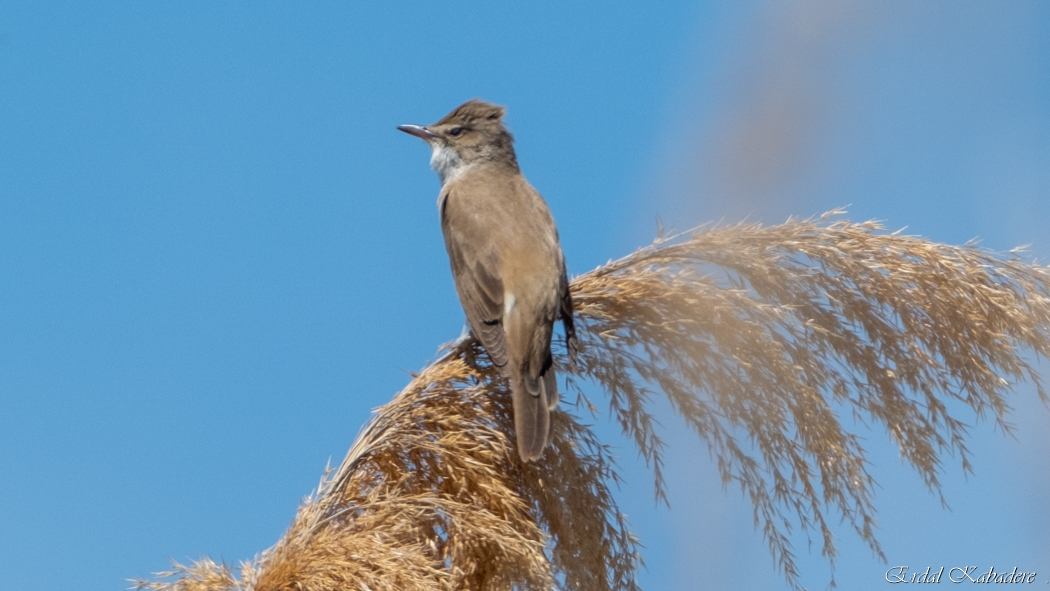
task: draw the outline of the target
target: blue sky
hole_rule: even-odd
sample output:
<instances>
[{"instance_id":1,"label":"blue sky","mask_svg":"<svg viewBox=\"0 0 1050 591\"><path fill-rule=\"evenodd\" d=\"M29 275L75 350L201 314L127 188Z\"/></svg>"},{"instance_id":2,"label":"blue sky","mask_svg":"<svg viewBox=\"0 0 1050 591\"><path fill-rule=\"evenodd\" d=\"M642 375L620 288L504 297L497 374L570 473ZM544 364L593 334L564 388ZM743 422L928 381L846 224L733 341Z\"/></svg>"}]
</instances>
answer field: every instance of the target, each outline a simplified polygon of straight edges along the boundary
<instances>
[{"instance_id":1,"label":"blue sky","mask_svg":"<svg viewBox=\"0 0 1050 591\"><path fill-rule=\"evenodd\" d=\"M396 124L432 122L471 96L505 104L524 173L551 203L572 273L578 274L651 241L658 217L680 229L710 220L776 222L849 204L851 215L955 244L977 237L994 250L1030 243L1032 257L1050 259L1050 5L1038 2L802 2L527 3L512 7L477 3L318 3L0 2L0 576L11 589L121 589L131 579L204 554L236 564L276 542L331 457L337 463L374 407L383 403L463 325L435 215L436 181L423 143L395 131ZM1015 399L1016 438L1004 437L985 422L972 429L976 473L966 480L949 457L944 481L949 513L902 464L883 431L857 426L870 442L886 565L842 529L836 578L843 589L880 588L889 566L977 566L1050 572L1049 413L1024 386ZM626 483L620 499L647 548L646 589L784 589L740 494L722 490L706 452L669 415L663 421L674 448L669 510L652 503L650 476L611 427L601 428L622 451ZM829 574L826 563L799 538L804 584L823 589Z\"/></svg>"}]
</instances>

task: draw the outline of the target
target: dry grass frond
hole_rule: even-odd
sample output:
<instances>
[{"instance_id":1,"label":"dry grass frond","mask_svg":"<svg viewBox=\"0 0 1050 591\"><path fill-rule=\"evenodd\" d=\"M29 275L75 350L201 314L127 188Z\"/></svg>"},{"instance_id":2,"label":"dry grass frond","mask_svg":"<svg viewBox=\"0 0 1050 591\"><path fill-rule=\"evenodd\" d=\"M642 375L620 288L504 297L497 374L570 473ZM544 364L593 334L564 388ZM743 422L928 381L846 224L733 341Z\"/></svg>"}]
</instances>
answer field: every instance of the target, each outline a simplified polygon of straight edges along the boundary
<instances>
[{"instance_id":1,"label":"dry grass frond","mask_svg":"<svg viewBox=\"0 0 1050 591\"><path fill-rule=\"evenodd\" d=\"M750 224L704 229L665 239L573 280L581 350L577 365L556 360L571 389L581 390L575 378L595 381L607 393L611 413L654 470L656 497L664 498L662 444L649 400L660 392L710 449L725 484L736 483L748 497L775 561L793 587L800 586L790 539L792 527L821 535L823 555L835 561L830 520L844 520L880 556L865 450L839 419L841 415L884 426L906 459L937 494L944 455L958 456L964 471L970 470L965 417L990 417L1008 432L1006 394L1017 381L1032 380L1045 403L1048 398L1025 353L1050 354L1050 275L1045 268L969 246L957 247L885 232L878 223L828 222L826 217L766 227ZM137 586L160 591L394 589L633 589L642 558L608 487L618 481L610 455L593 433L567 412L554 413L554 442L537 465L521 464L513 448L509 394L475 342L468 342L424 370L388 404L378 410L340 466L303 505L284 538L234 577L229 569L206 560Z\"/></svg>"}]
</instances>

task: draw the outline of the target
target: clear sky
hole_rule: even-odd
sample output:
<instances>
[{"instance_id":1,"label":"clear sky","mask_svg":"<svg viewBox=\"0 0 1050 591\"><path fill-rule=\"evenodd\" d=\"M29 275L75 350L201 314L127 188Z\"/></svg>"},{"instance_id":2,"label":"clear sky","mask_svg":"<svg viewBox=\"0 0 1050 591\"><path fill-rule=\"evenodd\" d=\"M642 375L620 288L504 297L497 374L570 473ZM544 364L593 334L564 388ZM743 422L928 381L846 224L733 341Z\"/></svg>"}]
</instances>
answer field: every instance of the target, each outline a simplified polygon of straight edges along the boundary
<instances>
[{"instance_id":1,"label":"clear sky","mask_svg":"<svg viewBox=\"0 0 1050 591\"><path fill-rule=\"evenodd\" d=\"M854 219L876 218L939 241L959 244L977 236L998 251L1031 243L1031 256L1050 260L1050 3L799 0L795 2L524 3L511 8L488 3L208 2L0 2L0 586L16 590L122 589L125 580L205 555L236 564L275 543L331 458L337 463L374 407L385 402L463 326L436 217L437 184L423 143L393 129L401 123L430 123L472 96L505 104L524 173L547 198L558 222L571 274L581 273L652 240L657 217L680 229L710 220L777 222L849 204ZM886 563L879 562L843 528L836 574L841 589L881 589L889 566L976 566L1035 571L1050 582L1050 413L1022 386L1015 400L1016 438L1004 437L984 421L972 429L976 474L966 479L950 457L944 479L950 513L904 468L882 429L857 426L870 443ZM650 475L612 428L601 428L620 449L627 482L619 498L646 547L645 589L785 589L739 492L722 490L706 452L669 415L662 420L672 445L670 509L654 506ZM829 578L827 563L802 538L796 544L805 585L820 590Z\"/></svg>"}]
</instances>

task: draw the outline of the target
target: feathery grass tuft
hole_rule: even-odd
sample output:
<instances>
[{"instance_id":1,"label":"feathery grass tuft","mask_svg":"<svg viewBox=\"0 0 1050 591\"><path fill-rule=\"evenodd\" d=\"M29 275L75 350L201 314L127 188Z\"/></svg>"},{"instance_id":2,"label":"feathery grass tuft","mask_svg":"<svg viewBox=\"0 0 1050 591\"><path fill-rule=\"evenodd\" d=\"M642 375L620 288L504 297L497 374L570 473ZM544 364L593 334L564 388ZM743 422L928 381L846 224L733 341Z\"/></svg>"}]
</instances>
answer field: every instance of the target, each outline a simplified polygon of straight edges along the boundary
<instances>
[{"instance_id":1,"label":"feathery grass tuft","mask_svg":"<svg viewBox=\"0 0 1050 591\"><path fill-rule=\"evenodd\" d=\"M823 555L833 563L836 555L830 522L843 520L881 558L875 532L874 481L867 471L865 450L839 417L882 425L930 490L940 494L939 476L945 456L958 457L965 472L972 469L966 443L968 419L989 417L1007 433L1008 392L1018 382L1032 381L1045 404L1047 395L1026 354L1050 354L1050 274L1045 268L971 246L951 246L885 231L880 224L828 220L837 210L817 219L795 220L769 227L753 224L704 228L666 238L572 281L581 353L575 366L559 354L558 370L581 395L579 380L592 381L607 393L610 413L653 469L656 498L665 499L663 445L650 401L663 394L689 427L708 445L725 485L736 484L753 503L755 526L763 532L775 562L793 588L801 587L791 543L792 528L821 536ZM469 340L421 372L390 403L378 409L341 464L304 503L283 539L235 573L207 559L137 583L138 588L162 591L387 589L391 590L638 589L635 576L642 564L640 545L617 508L610 486L620 482L607 449L572 413L554 412L554 442L535 466L516 459L508 390L476 343Z\"/></svg>"}]
</instances>

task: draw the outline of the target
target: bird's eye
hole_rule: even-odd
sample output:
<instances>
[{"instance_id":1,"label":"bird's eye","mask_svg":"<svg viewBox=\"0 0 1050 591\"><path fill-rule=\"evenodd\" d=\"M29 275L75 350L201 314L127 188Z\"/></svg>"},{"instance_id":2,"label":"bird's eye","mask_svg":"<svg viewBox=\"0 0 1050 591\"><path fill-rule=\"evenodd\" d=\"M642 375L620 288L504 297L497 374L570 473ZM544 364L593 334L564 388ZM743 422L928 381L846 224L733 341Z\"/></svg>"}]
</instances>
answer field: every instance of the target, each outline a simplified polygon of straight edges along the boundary
<instances>
[{"instance_id":1,"label":"bird's eye","mask_svg":"<svg viewBox=\"0 0 1050 591\"><path fill-rule=\"evenodd\" d=\"M463 133L464 129L461 127L455 127L449 131L449 134L454 137L457 137Z\"/></svg>"}]
</instances>

